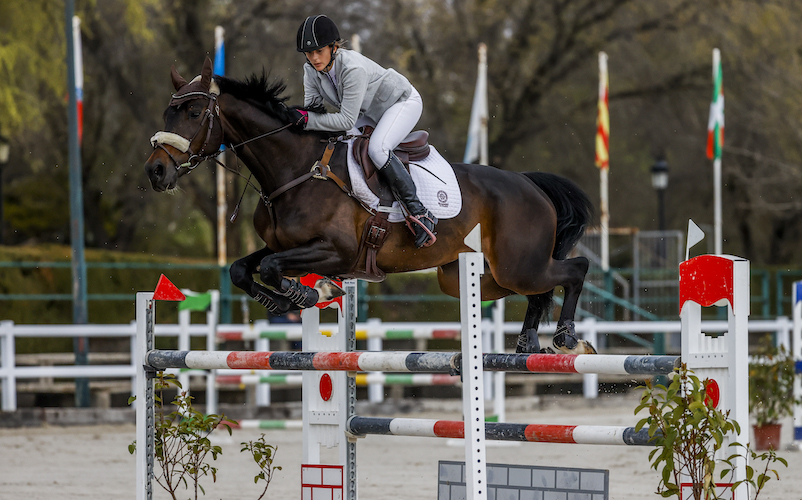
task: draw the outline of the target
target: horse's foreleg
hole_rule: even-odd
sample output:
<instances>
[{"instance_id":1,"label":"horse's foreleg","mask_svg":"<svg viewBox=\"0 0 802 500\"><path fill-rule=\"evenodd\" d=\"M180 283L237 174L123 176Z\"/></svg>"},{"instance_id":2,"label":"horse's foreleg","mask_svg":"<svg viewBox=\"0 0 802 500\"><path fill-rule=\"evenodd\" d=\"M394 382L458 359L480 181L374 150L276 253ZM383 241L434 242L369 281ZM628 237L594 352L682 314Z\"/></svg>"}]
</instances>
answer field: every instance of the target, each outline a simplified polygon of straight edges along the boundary
<instances>
[{"instance_id":1,"label":"horse's foreleg","mask_svg":"<svg viewBox=\"0 0 802 500\"><path fill-rule=\"evenodd\" d=\"M323 274L335 274L341 270L342 260L330 242L317 241L312 243L286 251L264 256L261 260L259 270L262 281L266 284L275 288L277 293L285 297L293 304L301 309L314 306L321 297L322 289L309 287L284 276L284 271L290 271L296 274L316 273ZM323 288L329 288L325 283Z\"/></svg>"},{"instance_id":2,"label":"horse's foreleg","mask_svg":"<svg viewBox=\"0 0 802 500\"><path fill-rule=\"evenodd\" d=\"M252 276L257 272L259 263L267 255L271 253L270 249L264 248L247 256L237 260L231 266L229 271L231 279L234 284L267 309L272 315L283 315L293 309L293 305L287 298L268 289L254 280Z\"/></svg>"}]
</instances>

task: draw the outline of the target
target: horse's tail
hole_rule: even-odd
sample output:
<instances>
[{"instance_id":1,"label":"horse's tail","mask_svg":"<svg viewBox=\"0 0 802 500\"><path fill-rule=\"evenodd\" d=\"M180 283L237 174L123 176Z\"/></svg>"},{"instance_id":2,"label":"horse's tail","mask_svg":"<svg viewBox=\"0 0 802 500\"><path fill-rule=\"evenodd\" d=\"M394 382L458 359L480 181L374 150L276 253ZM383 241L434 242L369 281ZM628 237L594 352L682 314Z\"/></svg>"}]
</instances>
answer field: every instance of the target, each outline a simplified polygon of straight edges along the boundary
<instances>
[{"instance_id":1,"label":"horse's tail","mask_svg":"<svg viewBox=\"0 0 802 500\"><path fill-rule=\"evenodd\" d=\"M550 173L534 172L523 173L547 194L555 207L557 216L556 241L552 256L556 259L564 259L582 236L593 215L593 207L587 195L573 182L563 177ZM553 290L542 294L527 296L528 302L527 316L531 315L536 320L535 327L548 318L553 305Z\"/></svg>"},{"instance_id":2,"label":"horse's tail","mask_svg":"<svg viewBox=\"0 0 802 500\"><path fill-rule=\"evenodd\" d=\"M593 207L590 200L581 188L572 181L556 174L540 172L528 172L523 174L530 179L545 192L555 206L557 217L556 240L552 258L559 259L564 259L580 239L593 216Z\"/></svg>"}]
</instances>

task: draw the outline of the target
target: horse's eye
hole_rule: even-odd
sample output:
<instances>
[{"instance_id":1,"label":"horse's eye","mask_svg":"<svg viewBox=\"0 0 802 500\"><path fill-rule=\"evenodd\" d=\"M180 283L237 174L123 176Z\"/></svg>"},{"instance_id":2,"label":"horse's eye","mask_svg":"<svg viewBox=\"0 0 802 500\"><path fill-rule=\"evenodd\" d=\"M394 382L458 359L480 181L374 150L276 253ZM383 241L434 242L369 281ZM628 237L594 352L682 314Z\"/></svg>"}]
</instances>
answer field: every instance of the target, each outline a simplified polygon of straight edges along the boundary
<instances>
[{"instance_id":1,"label":"horse's eye","mask_svg":"<svg viewBox=\"0 0 802 500\"><path fill-rule=\"evenodd\" d=\"M190 110L189 115L190 113L190 117L194 119L199 117L201 114L200 110Z\"/></svg>"}]
</instances>

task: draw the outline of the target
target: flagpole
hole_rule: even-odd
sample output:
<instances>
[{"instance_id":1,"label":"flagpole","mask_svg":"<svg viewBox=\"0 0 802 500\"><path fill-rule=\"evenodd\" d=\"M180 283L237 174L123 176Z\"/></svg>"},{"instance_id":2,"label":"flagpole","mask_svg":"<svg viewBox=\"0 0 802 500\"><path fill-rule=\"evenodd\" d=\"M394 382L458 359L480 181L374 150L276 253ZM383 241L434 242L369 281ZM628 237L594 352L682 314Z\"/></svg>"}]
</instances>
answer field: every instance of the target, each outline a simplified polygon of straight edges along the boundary
<instances>
[{"instance_id":1,"label":"flagpole","mask_svg":"<svg viewBox=\"0 0 802 500\"><path fill-rule=\"evenodd\" d=\"M609 270L609 190L608 186L609 164L609 123L608 100L608 79L607 54L602 51L599 55L599 115L597 121L596 163L600 170L600 190L601 256L601 269L606 274Z\"/></svg>"},{"instance_id":2,"label":"flagpole","mask_svg":"<svg viewBox=\"0 0 802 500\"><path fill-rule=\"evenodd\" d=\"M722 172L721 155L717 154L714 160L714 246L714 252L717 256L722 254L722 244L723 240L722 231ZM713 82L716 83L720 66L720 52L718 48L713 48Z\"/></svg>"},{"instance_id":3,"label":"flagpole","mask_svg":"<svg viewBox=\"0 0 802 500\"><path fill-rule=\"evenodd\" d=\"M221 164L225 165L225 152L220 152L219 162L216 166L217 221L217 243L218 265L222 267L227 264L226 212L227 212L226 193L226 174L225 170ZM220 26L215 26L215 53L214 70L215 74L224 75L224 28Z\"/></svg>"},{"instance_id":4,"label":"flagpole","mask_svg":"<svg viewBox=\"0 0 802 500\"><path fill-rule=\"evenodd\" d=\"M479 149L480 155L479 160L481 165L489 165L488 136L488 113L487 98L486 94L487 90L487 45L481 42L478 47L479 65L479 80L484 83L482 104L480 118L480 140Z\"/></svg>"},{"instance_id":5,"label":"flagpole","mask_svg":"<svg viewBox=\"0 0 802 500\"><path fill-rule=\"evenodd\" d=\"M472 104L467 141L463 161L467 164L477 161L483 165L489 165L488 138L488 115L487 92L487 46L481 42L478 47L478 70L476 86Z\"/></svg>"}]
</instances>

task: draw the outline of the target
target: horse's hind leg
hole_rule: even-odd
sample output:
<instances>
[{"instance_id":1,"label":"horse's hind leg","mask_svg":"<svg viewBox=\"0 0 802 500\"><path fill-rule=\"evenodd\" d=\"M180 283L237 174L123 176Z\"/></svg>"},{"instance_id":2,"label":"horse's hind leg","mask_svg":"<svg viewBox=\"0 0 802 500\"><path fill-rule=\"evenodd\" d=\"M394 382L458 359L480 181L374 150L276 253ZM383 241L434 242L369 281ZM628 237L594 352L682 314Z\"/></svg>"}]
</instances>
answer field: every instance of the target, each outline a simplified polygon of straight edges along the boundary
<instances>
[{"instance_id":1,"label":"horse's hind leg","mask_svg":"<svg viewBox=\"0 0 802 500\"><path fill-rule=\"evenodd\" d=\"M588 260L583 256L556 262L560 264L561 278L559 282L564 288L565 292L563 305L553 340L554 346L562 352L579 353L595 353L595 349L588 343L579 341L576 335L574 324L574 319L579 298L583 288L584 281L589 265Z\"/></svg>"},{"instance_id":2,"label":"horse's hind leg","mask_svg":"<svg viewBox=\"0 0 802 500\"><path fill-rule=\"evenodd\" d=\"M516 353L539 353L541 350L538 335L538 325L551 308L553 291L543 294L527 296L528 304L521 332L518 337L516 348Z\"/></svg>"}]
</instances>

